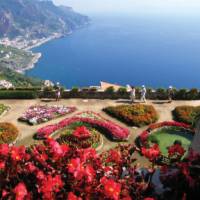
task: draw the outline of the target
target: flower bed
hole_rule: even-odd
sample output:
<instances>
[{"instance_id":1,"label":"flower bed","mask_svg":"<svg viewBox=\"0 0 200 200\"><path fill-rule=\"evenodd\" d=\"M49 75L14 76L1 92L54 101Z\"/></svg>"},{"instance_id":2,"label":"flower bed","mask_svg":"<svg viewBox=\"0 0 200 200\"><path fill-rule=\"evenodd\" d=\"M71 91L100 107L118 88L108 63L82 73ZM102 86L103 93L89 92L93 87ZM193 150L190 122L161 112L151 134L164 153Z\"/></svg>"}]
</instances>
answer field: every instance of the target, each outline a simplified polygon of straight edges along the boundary
<instances>
[{"instance_id":1,"label":"flower bed","mask_svg":"<svg viewBox=\"0 0 200 200\"><path fill-rule=\"evenodd\" d=\"M4 105L5 104L0 104L0 116L4 113L9 110L9 107Z\"/></svg>"},{"instance_id":2,"label":"flower bed","mask_svg":"<svg viewBox=\"0 0 200 200\"><path fill-rule=\"evenodd\" d=\"M37 131L36 137L39 139L43 139L48 137L55 132L64 128L65 128L71 124L77 122L81 122L89 124L92 126L97 127L104 130L108 135L112 137L112 139L123 140L127 139L129 135L130 134L128 129L122 127L104 118L98 114L93 112L83 112L81 113L80 113L71 118L67 118L61 121L57 124L51 125L41 128Z\"/></svg>"},{"instance_id":3,"label":"flower bed","mask_svg":"<svg viewBox=\"0 0 200 200\"><path fill-rule=\"evenodd\" d=\"M161 132L163 128L169 128L174 127L177 129L173 129L171 130L175 132L176 135L176 131L180 130L184 130L186 132L184 133L194 134L194 130L188 125L187 124L173 121L167 121L163 122L150 125L147 130L143 131L140 135L137 141L136 141L140 147L141 153L151 161L154 161L159 159L159 157L163 157L164 156L162 152L160 150L158 138L152 136L158 132L154 132L154 131L159 129ZM179 147L179 152L181 151L182 152L181 157L185 154L185 151L182 146L179 142L175 140L173 145L176 145L176 147ZM172 153L168 148L168 157L171 158ZM178 151L178 148L174 148L173 147L174 151Z\"/></svg>"},{"instance_id":4,"label":"flower bed","mask_svg":"<svg viewBox=\"0 0 200 200\"><path fill-rule=\"evenodd\" d=\"M134 146L121 146L117 149L111 149L104 155L98 155L95 150L91 148L85 149L75 149L71 148L67 145L61 145L54 140L49 138L44 143L25 148L24 146L17 147L4 144L0 146L0 199L31 200L38 199L53 200L57 199L76 200L92 199L127 200L136 199L143 200L169 199L169 194L171 199L199 199L200 195L199 189L200 185L200 177L198 171L198 167L200 164L200 156L191 152L189 157L185 160L173 165L173 168L166 166L160 168L160 173L155 173L156 169L151 167L147 168L139 168L134 163L135 159L131 156ZM167 192L156 194L156 187L163 189L167 188ZM156 175L157 184L152 184L154 173Z\"/></svg>"},{"instance_id":5,"label":"flower bed","mask_svg":"<svg viewBox=\"0 0 200 200\"><path fill-rule=\"evenodd\" d=\"M19 133L18 129L12 124L10 123L0 123L0 144L6 143L10 143L16 140L17 137Z\"/></svg>"},{"instance_id":6,"label":"flower bed","mask_svg":"<svg viewBox=\"0 0 200 200\"><path fill-rule=\"evenodd\" d=\"M112 107L108 107L104 109L103 110L108 114L124 122L129 125L134 126L140 127L146 125L148 125L157 121L158 117L158 115L156 111L153 106L149 105L137 104L133 105L123 105Z\"/></svg>"},{"instance_id":7,"label":"flower bed","mask_svg":"<svg viewBox=\"0 0 200 200\"><path fill-rule=\"evenodd\" d=\"M67 144L71 147L76 148L87 148L91 147L96 149L97 148L99 149L103 143L103 139L99 131L88 124L84 123L77 122L70 125L66 128L62 129L62 130L57 132L58 137L56 140L61 144Z\"/></svg>"},{"instance_id":8,"label":"flower bed","mask_svg":"<svg viewBox=\"0 0 200 200\"><path fill-rule=\"evenodd\" d=\"M173 113L174 119L177 121L189 124L192 124L193 123L195 118L198 112L199 114L200 110L200 106L196 107L192 106L179 106L175 108L172 113Z\"/></svg>"},{"instance_id":9,"label":"flower bed","mask_svg":"<svg viewBox=\"0 0 200 200\"><path fill-rule=\"evenodd\" d=\"M51 106L45 105L34 105L36 106L32 106L17 120L21 121L26 122L31 125L34 125L42 123L67 114L74 112L77 109L74 107L68 107L61 105L63 106L55 105Z\"/></svg>"}]
</instances>

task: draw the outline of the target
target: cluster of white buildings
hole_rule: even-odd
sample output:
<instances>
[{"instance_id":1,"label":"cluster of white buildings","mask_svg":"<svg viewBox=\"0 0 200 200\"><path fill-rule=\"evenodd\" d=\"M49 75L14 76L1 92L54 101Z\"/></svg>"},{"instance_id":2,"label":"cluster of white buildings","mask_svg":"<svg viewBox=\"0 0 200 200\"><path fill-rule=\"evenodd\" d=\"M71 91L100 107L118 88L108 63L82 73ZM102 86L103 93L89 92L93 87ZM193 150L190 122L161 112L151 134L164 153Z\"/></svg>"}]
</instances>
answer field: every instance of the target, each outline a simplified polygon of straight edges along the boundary
<instances>
[{"instance_id":1,"label":"cluster of white buildings","mask_svg":"<svg viewBox=\"0 0 200 200\"><path fill-rule=\"evenodd\" d=\"M12 83L6 80L0 80L0 88L5 88L6 89L13 88L14 87Z\"/></svg>"}]
</instances>

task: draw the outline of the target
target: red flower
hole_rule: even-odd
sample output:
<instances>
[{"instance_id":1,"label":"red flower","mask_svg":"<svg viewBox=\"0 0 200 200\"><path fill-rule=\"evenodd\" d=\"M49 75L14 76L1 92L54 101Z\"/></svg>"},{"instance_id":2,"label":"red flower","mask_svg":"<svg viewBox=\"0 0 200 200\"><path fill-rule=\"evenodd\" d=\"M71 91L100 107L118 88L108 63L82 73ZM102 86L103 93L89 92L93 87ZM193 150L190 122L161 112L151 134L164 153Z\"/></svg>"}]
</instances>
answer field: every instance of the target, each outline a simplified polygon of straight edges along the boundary
<instances>
[{"instance_id":1,"label":"red flower","mask_svg":"<svg viewBox=\"0 0 200 200\"><path fill-rule=\"evenodd\" d=\"M4 161L0 161L0 170L4 170L5 166L5 162Z\"/></svg>"},{"instance_id":2,"label":"red flower","mask_svg":"<svg viewBox=\"0 0 200 200\"><path fill-rule=\"evenodd\" d=\"M78 127L73 133L73 135L79 139L86 139L90 137L91 135L91 134L88 129L84 126L80 126L82 127Z\"/></svg>"},{"instance_id":3,"label":"red flower","mask_svg":"<svg viewBox=\"0 0 200 200\"><path fill-rule=\"evenodd\" d=\"M13 146L11 150L11 157L13 161L19 161L23 159L24 157L25 159L25 147L23 146L19 147L15 147Z\"/></svg>"},{"instance_id":4,"label":"red flower","mask_svg":"<svg viewBox=\"0 0 200 200\"><path fill-rule=\"evenodd\" d=\"M109 162L121 163L122 161L121 155L118 151L114 150L110 150L109 153L108 157L106 161Z\"/></svg>"},{"instance_id":5,"label":"red flower","mask_svg":"<svg viewBox=\"0 0 200 200\"><path fill-rule=\"evenodd\" d=\"M69 173L72 173L77 180L79 180L83 177L84 173L84 168L80 160L80 158L74 158L76 159L71 159L68 165L67 166Z\"/></svg>"},{"instance_id":6,"label":"red flower","mask_svg":"<svg viewBox=\"0 0 200 200\"><path fill-rule=\"evenodd\" d=\"M36 175L37 179L41 180L40 181L45 179L45 175L42 171L38 171Z\"/></svg>"},{"instance_id":7,"label":"red flower","mask_svg":"<svg viewBox=\"0 0 200 200\"><path fill-rule=\"evenodd\" d=\"M62 187L63 187L63 183L61 179L60 175L55 175L57 176L53 177L51 175L47 175L49 176L46 176L44 180L42 181L38 190L40 191L38 192L42 192L43 196L43 199L47 199L51 200L53 196L53 192L59 192Z\"/></svg>"},{"instance_id":8,"label":"red flower","mask_svg":"<svg viewBox=\"0 0 200 200\"><path fill-rule=\"evenodd\" d=\"M4 156L4 157L8 156L9 152L9 148L8 144L1 144L0 147L0 156Z\"/></svg>"},{"instance_id":9,"label":"red flower","mask_svg":"<svg viewBox=\"0 0 200 200\"><path fill-rule=\"evenodd\" d=\"M82 198L78 197L72 192L71 191L68 195L68 196L67 200L82 200Z\"/></svg>"},{"instance_id":10,"label":"red flower","mask_svg":"<svg viewBox=\"0 0 200 200\"><path fill-rule=\"evenodd\" d=\"M18 184L13 190L13 192L14 192L16 196L16 200L24 200L25 198L28 194L25 184L22 182Z\"/></svg>"},{"instance_id":11,"label":"red flower","mask_svg":"<svg viewBox=\"0 0 200 200\"><path fill-rule=\"evenodd\" d=\"M85 172L84 170L85 174L84 172L86 179L87 177L87 182L90 183L92 183L94 178L95 178L96 173L95 172L94 168L90 165L87 165L85 168Z\"/></svg>"},{"instance_id":12,"label":"red flower","mask_svg":"<svg viewBox=\"0 0 200 200\"><path fill-rule=\"evenodd\" d=\"M169 147L168 151L168 155L171 157L175 156L179 156L182 157L184 155L185 151L183 147L179 144L175 144L173 145L170 147Z\"/></svg>"},{"instance_id":13,"label":"red flower","mask_svg":"<svg viewBox=\"0 0 200 200\"><path fill-rule=\"evenodd\" d=\"M79 154L79 156L81 160L81 162L85 163L87 160L93 159L97 158L97 154L95 149L91 148L86 148L88 149L79 149L77 150Z\"/></svg>"},{"instance_id":14,"label":"red flower","mask_svg":"<svg viewBox=\"0 0 200 200\"><path fill-rule=\"evenodd\" d=\"M142 154L146 157L151 161L153 161L159 157L160 153L159 146L156 144L154 144L151 148L147 149L143 147L141 148Z\"/></svg>"},{"instance_id":15,"label":"red flower","mask_svg":"<svg viewBox=\"0 0 200 200\"><path fill-rule=\"evenodd\" d=\"M121 184L118 183L113 180L109 179L108 179L105 177L103 177L100 181L104 188L105 195L109 198L116 200L119 200L121 189Z\"/></svg>"}]
</instances>

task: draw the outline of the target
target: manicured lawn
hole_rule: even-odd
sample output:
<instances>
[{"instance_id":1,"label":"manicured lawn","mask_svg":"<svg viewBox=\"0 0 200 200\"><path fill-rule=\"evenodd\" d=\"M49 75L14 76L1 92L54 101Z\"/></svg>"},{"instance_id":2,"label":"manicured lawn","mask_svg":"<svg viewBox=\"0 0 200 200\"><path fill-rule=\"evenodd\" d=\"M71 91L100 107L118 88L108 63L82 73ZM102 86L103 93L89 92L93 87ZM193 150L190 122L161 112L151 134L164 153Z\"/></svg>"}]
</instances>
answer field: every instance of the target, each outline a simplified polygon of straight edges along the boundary
<instances>
[{"instance_id":1,"label":"manicured lawn","mask_svg":"<svg viewBox=\"0 0 200 200\"><path fill-rule=\"evenodd\" d=\"M151 134L151 136L149 136L149 142L157 140L161 151L163 155L167 156L168 154L168 152L167 147L171 146L176 140L181 141L183 148L187 151L190 145L193 138L193 135L187 133L182 130L177 129L173 128L164 128L162 129L157 131Z\"/></svg>"}]
</instances>

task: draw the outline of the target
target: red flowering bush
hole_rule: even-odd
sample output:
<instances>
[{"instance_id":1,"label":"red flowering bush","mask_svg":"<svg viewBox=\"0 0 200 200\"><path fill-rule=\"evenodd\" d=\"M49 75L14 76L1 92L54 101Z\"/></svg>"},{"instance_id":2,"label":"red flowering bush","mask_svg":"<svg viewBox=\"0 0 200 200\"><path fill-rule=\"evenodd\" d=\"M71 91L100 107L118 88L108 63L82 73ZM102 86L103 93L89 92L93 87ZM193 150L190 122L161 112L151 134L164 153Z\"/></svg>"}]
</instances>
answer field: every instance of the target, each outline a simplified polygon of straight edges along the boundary
<instances>
[{"instance_id":1,"label":"red flowering bush","mask_svg":"<svg viewBox=\"0 0 200 200\"><path fill-rule=\"evenodd\" d=\"M99 115L95 113L91 112L83 112L71 118L67 118L63 120L57 124L44 127L37 130L37 135L35 136L39 139L42 139L47 138L53 133L66 127L73 123L77 122L81 122L90 124L92 126L98 127L102 129L105 129L108 134L114 139L120 140L124 140L128 138L129 134L129 130L123 127L122 127L115 123L103 118Z\"/></svg>"},{"instance_id":2,"label":"red flowering bush","mask_svg":"<svg viewBox=\"0 0 200 200\"><path fill-rule=\"evenodd\" d=\"M182 122L188 124L193 124L195 118L197 114L198 114L200 110L200 106L195 107L193 106L179 106L175 108L172 113L173 113L173 115L176 121Z\"/></svg>"},{"instance_id":3,"label":"red flowering bush","mask_svg":"<svg viewBox=\"0 0 200 200\"><path fill-rule=\"evenodd\" d=\"M75 131L73 132L73 136L77 137L79 139L86 139L90 137L91 135L90 131L84 126L80 126L82 127L77 127Z\"/></svg>"},{"instance_id":4,"label":"red flowering bush","mask_svg":"<svg viewBox=\"0 0 200 200\"><path fill-rule=\"evenodd\" d=\"M154 107L150 105L136 104L134 105L121 105L113 107L108 107L104 109L103 110L108 114L128 124L128 125L140 127L146 125L148 125L157 121L158 119L158 115Z\"/></svg>"},{"instance_id":5,"label":"red flowering bush","mask_svg":"<svg viewBox=\"0 0 200 200\"><path fill-rule=\"evenodd\" d=\"M0 123L0 144L6 143L10 143L14 141L14 139L15 141L19 133L18 129L13 124L9 123Z\"/></svg>"},{"instance_id":6,"label":"red flowering bush","mask_svg":"<svg viewBox=\"0 0 200 200\"><path fill-rule=\"evenodd\" d=\"M161 154L159 147L157 144L154 144L153 146L147 149L147 148L142 147L141 150L142 154L151 161L154 162L158 159Z\"/></svg>"},{"instance_id":7,"label":"red flowering bush","mask_svg":"<svg viewBox=\"0 0 200 200\"><path fill-rule=\"evenodd\" d=\"M52 139L46 139L44 143L25 148L26 147L10 147L6 144L0 145L0 199L32 200L37 199L54 200L58 199L77 200L91 199L128 200L135 199L139 200L148 199L158 199L159 197L151 181L156 169L152 168L146 170L145 174L141 172L142 168L138 170L134 163L135 159L132 157L135 147L130 145L126 146L119 146L114 149L99 155L92 148L84 149L75 149L65 145L61 145ZM200 163L200 156L191 152L190 156L187 159L173 165L173 170L171 174L171 166L166 166L161 169L161 173L159 177L163 184L157 187L167 187L166 192L170 192L172 199L182 199L184 196L187 199L199 199L200 195L199 189L200 183L200 176L198 172ZM166 199L169 194L164 191L161 198Z\"/></svg>"}]
</instances>

